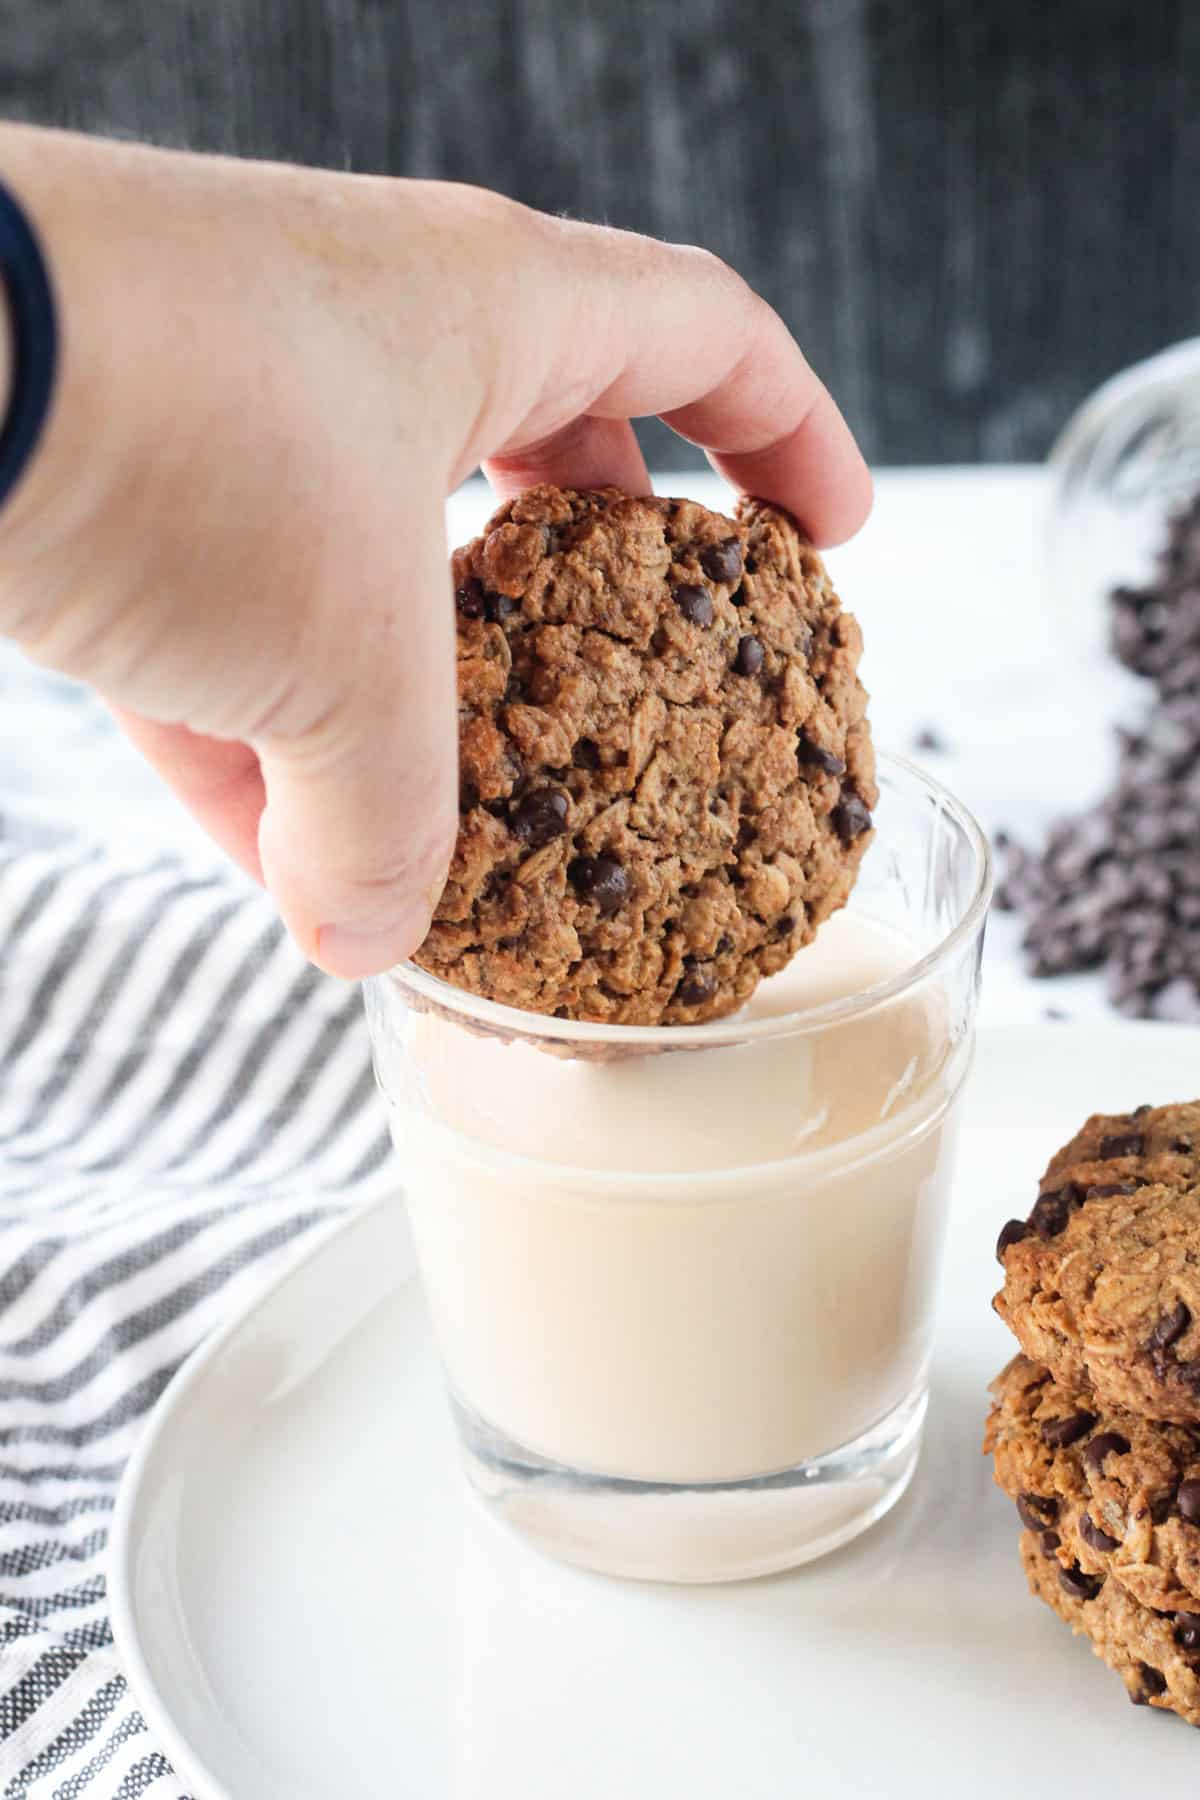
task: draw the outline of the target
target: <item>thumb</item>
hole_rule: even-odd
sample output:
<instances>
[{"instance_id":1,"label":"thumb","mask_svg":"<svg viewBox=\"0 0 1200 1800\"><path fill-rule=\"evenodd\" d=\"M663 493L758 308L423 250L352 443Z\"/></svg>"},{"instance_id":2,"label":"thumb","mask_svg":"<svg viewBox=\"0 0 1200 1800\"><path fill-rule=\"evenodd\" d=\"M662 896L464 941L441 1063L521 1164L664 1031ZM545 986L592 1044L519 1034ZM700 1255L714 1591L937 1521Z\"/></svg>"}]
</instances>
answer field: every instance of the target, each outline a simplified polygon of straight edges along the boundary
<instances>
[{"instance_id":1,"label":"thumb","mask_svg":"<svg viewBox=\"0 0 1200 1800\"><path fill-rule=\"evenodd\" d=\"M267 736L255 742L267 797L258 836L264 878L301 950L328 973L352 980L380 972L412 954L424 939L446 877L457 831L457 776L453 601L444 547L431 532L421 555L410 536L391 591L373 606L358 596L329 609L336 626L318 678L332 697L312 727L295 736Z\"/></svg>"}]
</instances>

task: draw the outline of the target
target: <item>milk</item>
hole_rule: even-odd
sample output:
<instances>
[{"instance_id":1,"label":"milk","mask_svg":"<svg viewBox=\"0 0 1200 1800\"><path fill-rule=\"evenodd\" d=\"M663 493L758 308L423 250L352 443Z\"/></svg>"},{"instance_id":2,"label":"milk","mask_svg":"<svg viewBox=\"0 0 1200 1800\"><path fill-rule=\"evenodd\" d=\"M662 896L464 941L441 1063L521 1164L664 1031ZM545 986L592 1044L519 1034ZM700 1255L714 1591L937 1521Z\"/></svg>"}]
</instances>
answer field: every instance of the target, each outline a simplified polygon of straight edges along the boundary
<instances>
[{"instance_id":1,"label":"milk","mask_svg":"<svg viewBox=\"0 0 1200 1800\"><path fill-rule=\"evenodd\" d=\"M841 912L784 972L763 984L736 1022L746 1038L701 1049L670 1047L604 1060L550 1053L532 1042L475 1034L438 1009L398 1012L380 1056L419 1260L451 1386L468 1410L527 1450L580 1471L659 1483L709 1484L780 1472L852 1441L920 1387L926 1369L938 1259L949 1194L956 1105L969 1057L968 1034L951 1031L952 1008L934 979L811 1032L785 1030L787 1015L862 994L912 968L914 949L866 917ZM688 1044L705 1043L705 1029L686 1033Z\"/></svg>"}]
</instances>

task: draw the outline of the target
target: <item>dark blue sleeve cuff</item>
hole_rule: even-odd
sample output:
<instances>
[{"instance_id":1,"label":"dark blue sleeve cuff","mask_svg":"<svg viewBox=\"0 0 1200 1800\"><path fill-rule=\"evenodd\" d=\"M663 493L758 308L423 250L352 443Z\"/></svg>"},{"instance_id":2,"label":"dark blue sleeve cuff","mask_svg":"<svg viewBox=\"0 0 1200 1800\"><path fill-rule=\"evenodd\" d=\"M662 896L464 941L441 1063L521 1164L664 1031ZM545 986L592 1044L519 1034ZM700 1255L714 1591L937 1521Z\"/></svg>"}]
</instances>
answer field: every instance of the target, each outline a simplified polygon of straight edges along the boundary
<instances>
[{"instance_id":1,"label":"dark blue sleeve cuff","mask_svg":"<svg viewBox=\"0 0 1200 1800\"><path fill-rule=\"evenodd\" d=\"M0 507L8 497L30 461L49 411L58 357L58 333L55 304L49 276L36 235L19 204L0 181L0 277L7 314L11 348L11 373L8 406L0 431Z\"/></svg>"}]
</instances>

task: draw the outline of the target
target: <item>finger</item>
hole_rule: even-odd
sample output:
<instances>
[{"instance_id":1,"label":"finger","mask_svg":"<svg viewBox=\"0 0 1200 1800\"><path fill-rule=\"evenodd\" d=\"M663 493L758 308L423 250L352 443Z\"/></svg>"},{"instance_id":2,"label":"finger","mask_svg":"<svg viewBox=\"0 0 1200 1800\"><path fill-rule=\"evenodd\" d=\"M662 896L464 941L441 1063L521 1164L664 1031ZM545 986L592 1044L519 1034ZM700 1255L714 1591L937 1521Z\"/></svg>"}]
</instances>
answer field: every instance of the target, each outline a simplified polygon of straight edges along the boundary
<instances>
[{"instance_id":1,"label":"finger","mask_svg":"<svg viewBox=\"0 0 1200 1800\"><path fill-rule=\"evenodd\" d=\"M215 842L255 880L262 883L263 875L258 849L259 822L266 798L258 755L246 744L199 735L179 725L165 725L113 706L113 714L126 736L154 767Z\"/></svg>"},{"instance_id":2,"label":"finger","mask_svg":"<svg viewBox=\"0 0 1200 1800\"><path fill-rule=\"evenodd\" d=\"M568 422L555 414L555 394L567 395L573 412L617 420L657 413L682 434L706 449L727 479L791 510L819 544L839 542L859 527L870 508L871 479L851 432L780 317L731 270L706 252L565 220L544 221L555 262L565 268L569 295L548 317L543 391L547 396L503 447L507 456Z\"/></svg>"},{"instance_id":3,"label":"finger","mask_svg":"<svg viewBox=\"0 0 1200 1800\"><path fill-rule=\"evenodd\" d=\"M868 518L873 504L873 482L867 465L856 449L850 458L829 451L830 442L849 440L849 433L829 392L819 385L810 409L783 437L774 441L766 430L758 434L770 440L761 448L723 449L711 424L702 428L703 435L686 424L690 410L666 416L665 422L687 439L702 444L713 467L735 490L781 504L793 513L818 547L832 547L851 538ZM737 432L724 441L735 442L746 434Z\"/></svg>"},{"instance_id":4,"label":"finger","mask_svg":"<svg viewBox=\"0 0 1200 1800\"><path fill-rule=\"evenodd\" d=\"M513 452L486 459L482 468L498 498L507 498L540 483L580 489L615 486L630 494L650 494L651 483L635 433L628 420L581 416L543 440Z\"/></svg>"},{"instance_id":5,"label":"finger","mask_svg":"<svg viewBox=\"0 0 1200 1800\"><path fill-rule=\"evenodd\" d=\"M385 571L378 597L353 593L342 607L341 642L328 647L331 703L314 726L295 737L255 740L267 794L258 843L265 878L302 950L324 970L351 979L380 972L409 956L424 939L447 873L458 827L452 596L445 552L442 505L432 501L416 515L421 527L407 533L388 520L387 538L359 566Z\"/></svg>"}]
</instances>

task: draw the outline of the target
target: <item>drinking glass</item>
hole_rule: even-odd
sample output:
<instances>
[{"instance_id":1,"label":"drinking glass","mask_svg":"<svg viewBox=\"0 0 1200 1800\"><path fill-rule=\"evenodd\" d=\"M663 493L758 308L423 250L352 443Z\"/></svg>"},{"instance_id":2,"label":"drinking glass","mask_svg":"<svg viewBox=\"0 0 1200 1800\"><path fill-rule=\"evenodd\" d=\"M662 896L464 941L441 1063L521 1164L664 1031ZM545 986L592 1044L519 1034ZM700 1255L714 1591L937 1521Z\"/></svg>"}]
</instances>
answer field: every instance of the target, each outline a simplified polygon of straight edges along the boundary
<instances>
[{"instance_id":1,"label":"drinking glass","mask_svg":"<svg viewBox=\"0 0 1200 1800\"><path fill-rule=\"evenodd\" d=\"M881 754L876 830L847 909L821 927L828 991L813 1004L689 1027L614 1027L526 1013L485 1001L405 964L366 984L377 1075L387 1100L423 1279L469 1480L487 1508L549 1553L613 1574L697 1582L751 1576L802 1562L844 1543L896 1504L915 1469L925 1411L934 1304L962 1093L970 1067L990 867L985 837L961 803L907 761ZM864 946L886 949L883 974L860 985L852 978Z\"/></svg>"}]
</instances>

